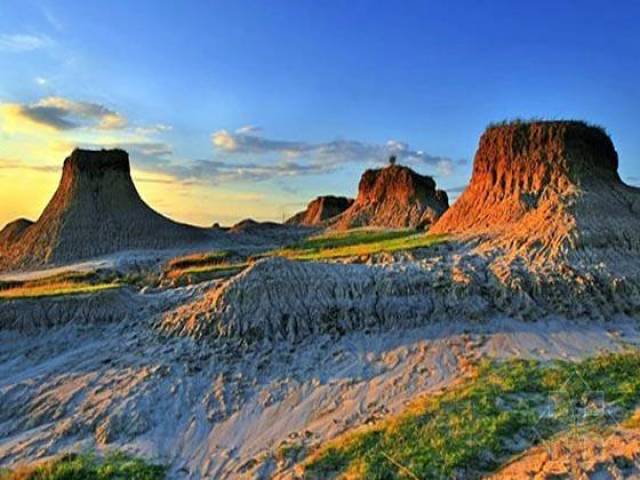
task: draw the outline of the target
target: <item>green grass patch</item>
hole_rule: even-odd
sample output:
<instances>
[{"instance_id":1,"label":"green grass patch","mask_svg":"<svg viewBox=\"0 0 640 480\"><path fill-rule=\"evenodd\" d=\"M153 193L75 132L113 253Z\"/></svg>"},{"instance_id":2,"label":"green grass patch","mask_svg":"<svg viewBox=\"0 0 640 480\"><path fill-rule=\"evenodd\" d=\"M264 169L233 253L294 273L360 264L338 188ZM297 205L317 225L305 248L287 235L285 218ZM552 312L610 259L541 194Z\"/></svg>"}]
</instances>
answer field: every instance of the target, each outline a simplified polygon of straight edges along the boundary
<instances>
[{"instance_id":1,"label":"green grass patch","mask_svg":"<svg viewBox=\"0 0 640 480\"><path fill-rule=\"evenodd\" d=\"M554 435L574 429L590 430L607 427L613 420L624 420L640 402L640 353L634 352L595 357L578 363L558 362L543 364L534 361L516 360L501 363L485 362L479 365L474 377L444 393L421 399L401 415L364 430L349 434L322 447L307 463L305 478L332 478L346 473L351 478L381 479L432 478L476 478L499 467L502 463L526 448Z\"/></svg>"},{"instance_id":2,"label":"green grass patch","mask_svg":"<svg viewBox=\"0 0 640 480\"><path fill-rule=\"evenodd\" d=\"M36 465L28 465L16 468L12 471L0 472L0 480L145 480L161 480L166 478L166 467L159 465L150 464L142 460L120 453L115 453L102 458L88 454L78 455L72 454L64 455L54 460Z\"/></svg>"},{"instance_id":3,"label":"green grass patch","mask_svg":"<svg viewBox=\"0 0 640 480\"><path fill-rule=\"evenodd\" d=\"M344 232L326 234L310 238L297 244L271 252L266 255L275 255L297 260L325 260L355 256L370 255L387 252L405 251L420 248L427 248L445 241L445 237L441 235L430 235L423 233L418 233L414 230L367 230L363 229Z\"/></svg>"}]
</instances>

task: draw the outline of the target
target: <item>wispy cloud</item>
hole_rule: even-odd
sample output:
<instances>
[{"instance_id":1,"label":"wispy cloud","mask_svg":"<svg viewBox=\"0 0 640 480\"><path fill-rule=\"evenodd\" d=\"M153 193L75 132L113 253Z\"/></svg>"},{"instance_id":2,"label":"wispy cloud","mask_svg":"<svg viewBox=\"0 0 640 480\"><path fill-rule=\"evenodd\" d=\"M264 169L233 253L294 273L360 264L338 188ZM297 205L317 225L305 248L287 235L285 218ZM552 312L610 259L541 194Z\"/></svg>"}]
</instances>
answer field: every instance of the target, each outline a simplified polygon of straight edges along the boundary
<instances>
[{"instance_id":1,"label":"wispy cloud","mask_svg":"<svg viewBox=\"0 0 640 480\"><path fill-rule=\"evenodd\" d=\"M62 97L46 97L32 104L18 104L15 113L35 122L59 130L65 130L86 127L93 127L106 130L119 129L127 125L127 119L118 113L100 104L73 100Z\"/></svg>"},{"instance_id":2,"label":"wispy cloud","mask_svg":"<svg viewBox=\"0 0 640 480\"><path fill-rule=\"evenodd\" d=\"M53 9L49 6L45 4L41 4L40 7L43 16L50 25L55 29L59 31L64 30L65 26Z\"/></svg>"},{"instance_id":3,"label":"wispy cloud","mask_svg":"<svg viewBox=\"0 0 640 480\"><path fill-rule=\"evenodd\" d=\"M0 170L14 170L18 169L23 170L28 170L46 173L60 172L60 165L34 165L18 160L0 159Z\"/></svg>"},{"instance_id":4,"label":"wispy cloud","mask_svg":"<svg viewBox=\"0 0 640 480\"><path fill-rule=\"evenodd\" d=\"M221 160L208 160L182 161L173 159L167 154L151 154L149 146L143 145L121 145L129 152L135 167L150 173L166 175L180 182L218 184L224 184L228 182L256 182L279 178L292 177L325 173L329 168L318 165L307 165L290 161L284 161L273 164L263 164L255 162L237 162Z\"/></svg>"},{"instance_id":5,"label":"wispy cloud","mask_svg":"<svg viewBox=\"0 0 640 480\"><path fill-rule=\"evenodd\" d=\"M43 35L25 34L20 33L18 34L0 34L0 50L10 52L24 52L36 50L49 46L54 42L48 37Z\"/></svg>"},{"instance_id":6,"label":"wispy cloud","mask_svg":"<svg viewBox=\"0 0 640 480\"><path fill-rule=\"evenodd\" d=\"M218 130L212 134L211 139L216 152L230 156L260 156L279 155L284 158L304 163L305 167L303 171L319 173L332 171L347 163L382 164L386 162L390 155L395 155L400 163L426 166L432 168L441 175L451 175L459 162L447 157L432 155L420 150L411 149L408 144L397 140L390 140L385 144L375 144L352 140L339 140L323 143L314 143L272 139L259 135L260 129L251 125L232 132L225 130ZM292 165L301 165L293 161Z\"/></svg>"}]
</instances>

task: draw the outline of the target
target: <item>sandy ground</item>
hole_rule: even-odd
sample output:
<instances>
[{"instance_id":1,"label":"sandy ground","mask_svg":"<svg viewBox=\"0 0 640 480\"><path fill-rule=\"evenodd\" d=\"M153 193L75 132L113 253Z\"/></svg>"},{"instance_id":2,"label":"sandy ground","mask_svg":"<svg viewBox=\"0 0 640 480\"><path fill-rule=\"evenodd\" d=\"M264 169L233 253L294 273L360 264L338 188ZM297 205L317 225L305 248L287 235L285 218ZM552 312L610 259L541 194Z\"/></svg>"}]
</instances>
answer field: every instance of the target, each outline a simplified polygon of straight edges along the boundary
<instances>
[{"instance_id":1,"label":"sandy ground","mask_svg":"<svg viewBox=\"0 0 640 480\"><path fill-rule=\"evenodd\" d=\"M294 462L276 461L279 447L284 444L312 447L350 428L400 410L418 395L441 389L464 373L470 362L485 355L500 358L518 357L578 359L602 351L617 350L640 343L640 330L635 320L620 318L604 323L552 320L529 323L500 318L483 324L460 322L434 325L412 330L349 334L337 339L325 336L295 344L266 342L248 347L227 341L210 343L158 335L148 321L86 327L66 326L29 336L0 331L0 466L8 466L70 450L120 448L170 465L170 478L253 478L288 477Z\"/></svg>"}]
</instances>

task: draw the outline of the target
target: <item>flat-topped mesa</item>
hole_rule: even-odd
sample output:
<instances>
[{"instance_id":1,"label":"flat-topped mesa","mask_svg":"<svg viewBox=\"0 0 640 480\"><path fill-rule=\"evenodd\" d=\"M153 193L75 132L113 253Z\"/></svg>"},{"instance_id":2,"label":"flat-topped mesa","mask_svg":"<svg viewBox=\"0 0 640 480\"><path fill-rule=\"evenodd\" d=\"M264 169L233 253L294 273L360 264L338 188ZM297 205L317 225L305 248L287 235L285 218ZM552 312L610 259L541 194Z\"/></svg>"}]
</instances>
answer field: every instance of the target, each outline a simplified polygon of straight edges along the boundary
<instances>
[{"instance_id":1,"label":"flat-topped mesa","mask_svg":"<svg viewBox=\"0 0 640 480\"><path fill-rule=\"evenodd\" d=\"M448 200L446 192L436 189L436 184L432 177L420 175L407 167L392 164L380 169L366 170L359 183L358 195L352 206L332 222L333 228L341 230L358 227L371 226L389 228L424 228L435 222L448 208Z\"/></svg>"},{"instance_id":2,"label":"flat-topped mesa","mask_svg":"<svg viewBox=\"0 0 640 480\"><path fill-rule=\"evenodd\" d=\"M130 176L130 167L128 155L126 151L119 149L94 151L90 150L75 149L70 156L65 159L63 166L63 178L67 176L78 177L85 176L89 178L102 176L109 171L122 173L128 177Z\"/></svg>"},{"instance_id":3,"label":"flat-topped mesa","mask_svg":"<svg viewBox=\"0 0 640 480\"><path fill-rule=\"evenodd\" d=\"M321 196L317 197L308 204L305 210L297 213L284 223L290 224L308 226L321 226L346 210L354 203L354 199L329 195L327 196Z\"/></svg>"},{"instance_id":4,"label":"flat-topped mesa","mask_svg":"<svg viewBox=\"0 0 640 480\"><path fill-rule=\"evenodd\" d=\"M61 263L127 250L172 248L187 244L206 241L210 236L202 229L174 222L151 209L140 197L131 178L128 154L122 150L110 150L92 151L76 149L64 162L62 177L56 192L36 223L24 226L10 244L6 245L0 263L0 268L11 269Z\"/></svg>"},{"instance_id":5,"label":"flat-topped mesa","mask_svg":"<svg viewBox=\"0 0 640 480\"><path fill-rule=\"evenodd\" d=\"M493 243L528 256L544 251L547 256L570 253L587 245L594 246L609 242L636 248L640 239L636 229L640 208L638 190L624 185L618 174L618 157L612 141L603 129L576 121L526 121L489 127L482 136L475 158L472 177L469 185L462 195L432 228L433 233L452 233L493 238Z\"/></svg>"}]
</instances>

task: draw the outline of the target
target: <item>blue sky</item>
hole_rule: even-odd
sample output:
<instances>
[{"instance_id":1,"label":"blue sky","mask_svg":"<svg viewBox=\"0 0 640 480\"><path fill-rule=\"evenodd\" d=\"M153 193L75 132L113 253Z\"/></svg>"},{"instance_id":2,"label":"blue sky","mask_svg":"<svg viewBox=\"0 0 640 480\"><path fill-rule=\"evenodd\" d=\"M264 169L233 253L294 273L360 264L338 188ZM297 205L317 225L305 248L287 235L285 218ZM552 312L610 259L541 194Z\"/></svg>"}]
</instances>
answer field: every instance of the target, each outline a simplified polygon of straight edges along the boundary
<instances>
[{"instance_id":1,"label":"blue sky","mask_svg":"<svg viewBox=\"0 0 640 480\"><path fill-rule=\"evenodd\" d=\"M629 182L640 182L640 135L636 134L640 116L640 54L640 2L540 1L524 5L513 1L418 2L340 1L136 1L3 0L0 6L0 182L1 224L17 216L36 217L55 187L61 162L72 146L125 146L131 153L135 177L144 197L156 208L173 217L202 224L229 223L248 216L274 220L293 213L318 193L354 195L362 169L382 163L391 150L419 172L434 175L439 184L453 192L467 182L478 137L489 122L513 117L578 118L604 125L612 136L621 158L621 173Z\"/></svg>"}]
</instances>

